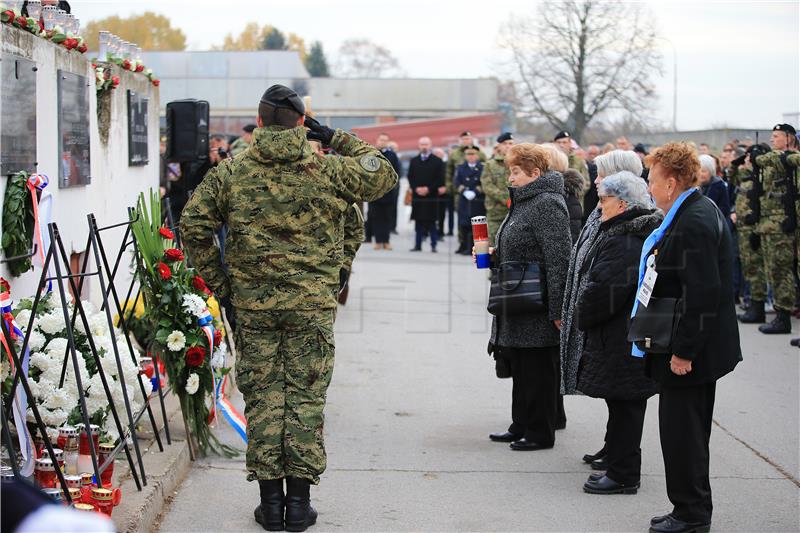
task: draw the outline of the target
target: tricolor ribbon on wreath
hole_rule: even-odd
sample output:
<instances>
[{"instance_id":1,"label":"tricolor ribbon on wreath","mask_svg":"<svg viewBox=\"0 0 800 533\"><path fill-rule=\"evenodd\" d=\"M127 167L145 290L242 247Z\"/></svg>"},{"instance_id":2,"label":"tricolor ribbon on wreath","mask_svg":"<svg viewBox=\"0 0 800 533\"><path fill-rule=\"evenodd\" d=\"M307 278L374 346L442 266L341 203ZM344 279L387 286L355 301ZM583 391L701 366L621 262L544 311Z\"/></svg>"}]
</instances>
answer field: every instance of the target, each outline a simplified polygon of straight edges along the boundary
<instances>
[{"instance_id":1,"label":"tricolor ribbon on wreath","mask_svg":"<svg viewBox=\"0 0 800 533\"><path fill-rule=\"evenodd\" d=\"M27 397L23 387L17 386L12 406L12 410L17 431L21 453L25 462L19 472L26 477L33 474L36 459L35 444L26 424ZM11 339L6 339L5 335L0 328L0 341L10 362L11 375L14 375L15 368L8 341L14 342L19 338L25 337L12 315L12 307L13 303L10 292L10 286L7 280L0 278L0 311ZM28 374L30 351L27 346L21 358L22 371L27 379Z\"/></svg>"},{"instance_id":2,"label":"tricolor ribbon on wreath","mask_svg":"<svg viewBox=\"0 0 800 533\"><path fill-rule=\"evenodd\" d=\"M34 220L34 237L37 248L37 252L33 259L34 263L43 268L45 259L46 250L48 250L50 245L49 235L45 229L51 221L52 217L52 194L46 190L49 180L48 176L41 174L31 174L28 178L26 185L30 193L33 210ZM48 281L48 292L52 291L52 281Z\"/></svg>"},{"instance_id":3,"label":"tricolor ribbon on wreath","mask_svg":"<svg viewBox=\"0 0 800 533\"><path fill-rule=\"evenodd\" d=\"M225 419L241 437L245 443L247 442L246 431L247 424L244 417L231 403L225 396L225 391L227 380L227 376L223 376L222 379L217 380L215 375L213 366L209 365L211 369L212 380L214 395L212 407L209 417L209 422L212 423L216 422L218 409ZM215 350L213 318L207 307L203 314L198 320L198 325L204 332L208 340L210 358Z\"/></svg>"}]
</instances>

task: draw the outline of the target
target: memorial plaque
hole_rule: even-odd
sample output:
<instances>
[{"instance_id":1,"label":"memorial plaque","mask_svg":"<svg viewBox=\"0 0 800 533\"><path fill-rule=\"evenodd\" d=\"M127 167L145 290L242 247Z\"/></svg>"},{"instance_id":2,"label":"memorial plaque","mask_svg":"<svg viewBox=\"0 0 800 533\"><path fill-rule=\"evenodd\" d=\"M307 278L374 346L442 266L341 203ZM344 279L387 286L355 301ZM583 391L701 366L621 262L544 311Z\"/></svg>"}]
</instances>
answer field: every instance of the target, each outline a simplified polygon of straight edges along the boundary
<instances>
[{"instance_id":1,"label":"memorial plaque","mask_svg":"<svg viewBox=\"0 0 800 533\"><path fill-rule=\"evenodd\" d=\"M137 93L129 89L127 93L128 117L129 166L136 166L148 164L148 99Z\"/></svg>"},{"instance_id":2,"label":"memorial plaque","mask_svg":"<svg viewBox=\"0 0 800 533\"><path fill-rule=\"evenodd\" d=\"M0 175L5 176L21 171L34 172L36 168L36 63L10 54L2 53L0 59L0 109Z\"/></svg>"},{"instance_id":3,"label":"memorial plaque","mask_svg":"<svg viewBox=\"0 0 800 533\"><path fill-rule=\"evenodd\" d=\"M58 70L58 130L60 159L59 174L59 188L90 184L91 180L90 173L90 114L89 99L91 90L86 77L65 71Z\"/></svg>"}]
</instances>

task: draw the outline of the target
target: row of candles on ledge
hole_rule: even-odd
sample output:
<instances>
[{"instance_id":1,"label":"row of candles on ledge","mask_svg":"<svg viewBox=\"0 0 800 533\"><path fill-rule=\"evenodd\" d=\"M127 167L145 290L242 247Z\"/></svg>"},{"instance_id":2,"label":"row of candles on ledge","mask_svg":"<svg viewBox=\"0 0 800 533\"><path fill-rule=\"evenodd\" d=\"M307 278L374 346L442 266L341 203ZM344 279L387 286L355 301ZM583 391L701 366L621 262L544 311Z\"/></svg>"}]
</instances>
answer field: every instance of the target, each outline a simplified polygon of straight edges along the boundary
<instances>
[{"instance_id":1,"label":"row of candles on ledge","mask_svg":"<svg viewBox=\"0 0 800 533\"><path fill-rule=\"evenodd\" d=\"M38 21L41 20L45 31L53 30L57 27L63 29L65 33L70 33L74 35L78 35L80 28L80 23L78 18L71 14L53 5L47 5L43 6L40 0L28 0L26 8L28 16ZM20 11L24 2L18 1L11 2L16 10Z\"/></svg>"},{"instance_id":2,"label":"row of candles on ledge","mask_svg":"<svg viewBox=\"0 0 800 533\"><path fill-rule=\"evenodd\" d=\"M135 44L124 40L113 34L108 31L99 31L99 41L98 62L108 62L112 56L120 59L141 62L142 49Z\"/></svg>"}]
</instances>

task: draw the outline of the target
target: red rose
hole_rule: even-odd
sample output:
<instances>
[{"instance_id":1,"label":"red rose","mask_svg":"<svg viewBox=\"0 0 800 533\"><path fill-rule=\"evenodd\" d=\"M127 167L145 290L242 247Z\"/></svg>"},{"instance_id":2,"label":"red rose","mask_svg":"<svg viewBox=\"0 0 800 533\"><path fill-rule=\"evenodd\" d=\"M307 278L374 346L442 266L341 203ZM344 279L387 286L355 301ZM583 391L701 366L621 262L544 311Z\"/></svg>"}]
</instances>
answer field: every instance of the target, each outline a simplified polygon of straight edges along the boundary
<instances>
[{"instance_id":1,"label":"red rose","mask_svg":"<svg viewBox=\"0 0 800 533\"><path fill-rule=\"evenodd\" d=\"M152 84L157 87L160 85L160 80L156 79L152 81Z\"/></svg>"},{"instance_id":2,"label":"red rose","mask_svg":"<svg viewBox=\"0 0 800 533\"><path fill-rule=\"evenodd\" d=\"M222 336L222 331L218 329L214 329L214 336L213 341L214 347L218 347L221 343L223 335Z\"/></svg>"},{"instance_id":3,"label":"red rose","mask_svg":"<svg viewBox=\"0 0 800 533\"><path fill-rule=\"evenodd\" d=\"M13 11L9 9L2 12L2 21L11 24L14 22L15 16Z\"/></svg>"},{"instance_id":4,"label":"red rose","mask_svg":"<svg viewBox=\"0 0 800 533\"><path fill-rule=\"evenodd\" d=\"M199 291L204 292L207 290L207 286L203 279L199 276L194 276L192 280L192 284L194 289Z\"/></svg>"},{"instance_id":5,"label":"red rose","mask_svg":"<svg viewBox=\"0 0 800 533\"><path fill-rule=\"evenodd\" d=\"M120 78L117 76L112 76L111 79L112 79L113 87L117 87L118 86L120 82Z\"/></svg>"},{"instance_id":6,"label":"red rose","mask_svg":"<svg viewBox=\"0 0 800 533\"><path fill-rule=\"evenodd\" d=\"M121 66L125 69L129 71L131 67L131 63L129 59L124 59Z\"/></svg>"},{"instance_id":7,"label":"red rose","mask_svg":"<svg viewBox=\"0 0 800 533\"><path fill-rule=\"evenodd\" d=\"M186 353L186 363L188 366L197 367L201 366L203 364L206 354L206 350L199 346L193 346L188 349Z\"/></svg>"},{"instance_id":8,"label":"red rose","mask_svg":"<svg viewBox=\"0 0 800 533\"><path fill-rule=\"evenodd\" d=\"M169 249L165 250L164 255L165 260L170 262L183 261L184 259L184 255L182 251L178 249L174 248Z\"/></svg>"},{"instance_id":9,"label":"red rose","mask_svg":"<svg viewBox=\"0 0 800 533\"><path fill-rule=\"evenodd\" d=\"M159 230L159 234L164 238L169 239L174 239L174 233L169 229L165 227L161 227Z\"/></svg>"},{"instance_id":10,"label":"red rose","mask_svg":"<svg viewBox=\"0 0 800 533\"><path fill-rule=\"evenodd\" d=\"M157 268L162 280L166 281L170 279L172 275L170 268L164 262L159 262Z\"/></svg>"},{"instance_id":11,"label":"red rose","mask_svg":"<svg viewBox=\"0 0 800 533\"><path fill-rule=\"evenodd\" d=\"M135 72L142 72L144 69L144 65L140 64L137 64Z\"/></svg>"},{"instance_id":12,"label":"red rose","mask_svg":"<svg viewBox=\"0 0 800 533\"><path fill-rule=\"evenodd\" d=\"M83 54L87 52L88 50L88 46L84 43L79 46L77 50L81 53Z\"/></svg>"}]
</instances>

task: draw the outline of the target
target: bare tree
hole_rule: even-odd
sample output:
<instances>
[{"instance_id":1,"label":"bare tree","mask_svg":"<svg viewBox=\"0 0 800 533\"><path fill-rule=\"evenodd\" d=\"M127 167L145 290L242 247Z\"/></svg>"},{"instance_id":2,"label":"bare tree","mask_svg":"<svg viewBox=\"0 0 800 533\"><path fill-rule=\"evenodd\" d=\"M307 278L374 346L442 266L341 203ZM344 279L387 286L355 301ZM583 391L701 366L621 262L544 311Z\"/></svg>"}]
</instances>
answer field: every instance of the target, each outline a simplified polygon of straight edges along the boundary
<instances>
[{"instance_id":1,"label":"bare tree","mask_svg":"<svg viewBox=\"0 0 800 533\"><path fill-rule=\"evenodd\" d=\"M501 31L500 42L510 53L509 65L519 86L518 95L523 113L534 118L545 118L554 128L568 130L578 140L592 120L610 110L625 110L634 114L645 111L655 95L654 75L661 73L661 57L656 48L652 15L643 5L612 0L588 0L556 1L548 0L540 4L536 15L511 19Z\"/></svg>"},{"instance_id":2,"label":"bare tree","mask_svg":"<svg viewBox=\"0 0 800 533\"><path fill-rule=\"evenodd\" d=\"M335 71L338 76L349 78L374 78L403 75L397 60L388 49L366 39L350 39L343 42L339 49Z\"/></svg>"}]
</instances>

